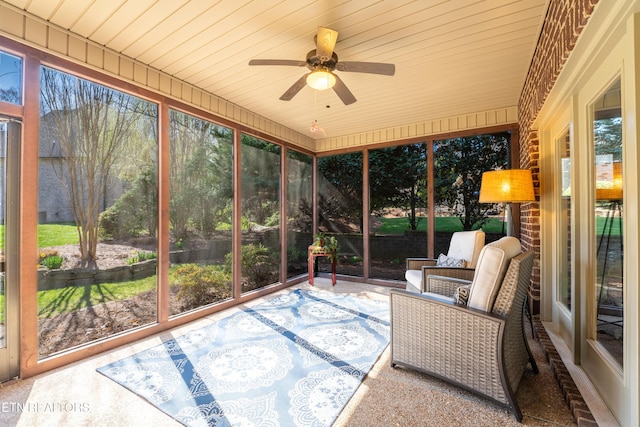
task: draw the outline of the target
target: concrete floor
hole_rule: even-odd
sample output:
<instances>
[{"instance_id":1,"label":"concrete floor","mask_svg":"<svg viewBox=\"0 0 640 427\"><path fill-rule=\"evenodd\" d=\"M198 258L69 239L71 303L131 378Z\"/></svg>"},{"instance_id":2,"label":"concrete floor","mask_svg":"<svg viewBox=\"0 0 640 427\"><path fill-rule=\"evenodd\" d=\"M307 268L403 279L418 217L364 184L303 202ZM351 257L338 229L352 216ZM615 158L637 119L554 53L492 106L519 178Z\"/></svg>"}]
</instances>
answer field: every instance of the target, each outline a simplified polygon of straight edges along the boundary
<instances>
[{"instance_id":1,"label":"concrete floor","mask_svg":"<svg viewBox=\"0 0 640 427\"><path fill-rule=\"evenodd\" d=\"M164 339L175 337L237 312L240 308L233 308L171 330L72 364L41 375L0 387L0 425L37 427L92 426L176 426L181 425L141 398L97 372L96 368L158 344ZM389 367L389 348L387 348L336 422L335 426L488 426L502 426L519 425L510 413L481 398L423 374L409 370ZM517 399L524 416L522 426L572 426L577 425L547 360L540 342L530 338L530 345L540 370L540 374L526 373L517 392ZM387 300L389 291L387 287L340 281L332 288L328 279L316 278L316 288L341 293L357 294L375 299ZM249 306L261 303L259 299L245 305ZM295 287L310 288L306 283Z\"/></svg>"}]
</instances>

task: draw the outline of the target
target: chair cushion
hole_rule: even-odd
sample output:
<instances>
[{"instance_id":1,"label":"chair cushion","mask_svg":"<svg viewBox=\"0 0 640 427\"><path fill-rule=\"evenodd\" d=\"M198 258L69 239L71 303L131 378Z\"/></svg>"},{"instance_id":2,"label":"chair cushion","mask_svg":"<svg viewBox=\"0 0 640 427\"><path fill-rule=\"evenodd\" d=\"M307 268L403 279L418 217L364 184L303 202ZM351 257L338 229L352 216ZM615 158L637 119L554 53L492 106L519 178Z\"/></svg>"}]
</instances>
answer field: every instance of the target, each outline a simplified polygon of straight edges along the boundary
<instances>
[{"instance_id":1,"label":"chair cushion","mask_svg":"<svg viewBox=\"0 0 640 427\"><path fill-rule=\"evenodd\" d=\"M453 258L443 254L440 254L436 262L436 266L441 267L465 267L466 263L465 259L461 259Z\"/></svg>"},{"instance_id":2,"label":"chair cushion","mask_svg":"<svg viewBox=\"0 0 640 427\"><path fill-rule=\"evenodd\" d=\"M491 311L509 263L511 259L521 253L521 248L520 241L514 237L507 236L485 246L480 253L471 287L467 304L470 307L488 312Z\"/></svg>"},{"instance_id":3,"label":"chair cushion","mask_svg":"<svg viewBox=\"0 0 640 427\"><path fill-rule=\"evenodd\" d=\"M422 283L422 278L423 278L421 270L406 270L405 276L407 283L406 290L420 293L422 288L423 288Z\"/></svg>"},{"instance_id":4,"label":"chair cushion","mask_svg":"<svg viewBox=\"0 0 640 427\"><path fill-rule=\"evenodd\" d=\"M458 259L462 259L466 261L466 267L471 268L476 268L478 256L484 245L485 239L485 233L481 230L473 230L471 231L463 231L453 233L447 255L449 257Z\"/></svg>"},{"instance_id":5,"label":"chair cushion","mask_svg":"<svg viewBox=\"0 0 640 427\"><path fill-rule=\"evenodd\" d=\"M428 292L423 292L425 293L421 293L421 295L429 299L446 303L450 304L454 304L456 303L454 299L452 297L448 297L440 294Z\"/></svg>"}]
</instances>

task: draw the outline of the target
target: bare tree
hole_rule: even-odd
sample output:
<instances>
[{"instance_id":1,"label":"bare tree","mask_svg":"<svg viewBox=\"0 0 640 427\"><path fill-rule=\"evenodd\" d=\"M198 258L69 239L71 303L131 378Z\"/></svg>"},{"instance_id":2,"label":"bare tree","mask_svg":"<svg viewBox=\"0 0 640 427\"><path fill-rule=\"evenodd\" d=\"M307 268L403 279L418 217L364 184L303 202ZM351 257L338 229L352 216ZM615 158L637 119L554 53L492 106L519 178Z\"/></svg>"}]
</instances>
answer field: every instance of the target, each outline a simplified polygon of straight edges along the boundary
<instances>
[{"instance_id":1,"label":"bare tree","mask_svg":"<svg viewBox=\"0 0 640 427\"><path fill-rule=\"evenodd\" d=\"M41 73L41 142L51 157L61 159L51 164L68 199L78 231L81 258L84 266L95 267L100 213L104 206L106 191L110 184L112 168L126 148L126 143L138 119L142 113L141 100L98 84L44 67Z\"/></svg>"}]
</instances>

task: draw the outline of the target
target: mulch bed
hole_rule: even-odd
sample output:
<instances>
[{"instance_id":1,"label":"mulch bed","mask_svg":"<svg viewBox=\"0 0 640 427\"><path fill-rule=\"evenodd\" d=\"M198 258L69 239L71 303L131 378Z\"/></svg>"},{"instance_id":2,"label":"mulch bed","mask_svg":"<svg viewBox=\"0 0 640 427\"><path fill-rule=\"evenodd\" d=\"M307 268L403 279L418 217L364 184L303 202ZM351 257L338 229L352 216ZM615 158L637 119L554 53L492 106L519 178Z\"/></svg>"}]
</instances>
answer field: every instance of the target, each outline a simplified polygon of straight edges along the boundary
<instances>
[{"instance_id":1,"label":"mulch bed","mask_svg":"<svg viewBox=\"0 0 640 427\"><path fill-rule=\"evenodd\" d=\"M48 355L141 326L155 323L157 319L157 294L154 290L123 300L113 301L85 308L39 320L39 353L41 357ZM172 294L171 303L171 312L177 314L180 310Z\"/></svg>"}]
</instances>

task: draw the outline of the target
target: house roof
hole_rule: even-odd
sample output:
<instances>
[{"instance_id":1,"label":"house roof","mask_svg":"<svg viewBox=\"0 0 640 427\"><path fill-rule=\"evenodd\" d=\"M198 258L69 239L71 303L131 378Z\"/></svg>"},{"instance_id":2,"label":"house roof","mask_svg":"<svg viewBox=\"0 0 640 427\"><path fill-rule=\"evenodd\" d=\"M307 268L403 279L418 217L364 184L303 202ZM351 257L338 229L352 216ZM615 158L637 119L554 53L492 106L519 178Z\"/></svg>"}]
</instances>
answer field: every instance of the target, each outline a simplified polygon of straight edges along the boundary
<instances>
[{"instance_id":1,"label":"house roof","mask_svg":"<svg viewBox=\"0 0 640 427\"><path fill-rule=\"evenodd\" d=\"M383 1L345 0L92 0L4 0L33 15L205 90L230 102L313 138L334 137L491 110L516 107L545 16L548 0L405 0ZM308 72L308 68L291 66L248 66L250 59L287 59L304 61L308 52L315 48L314 37L320 25L339 31L335 49L340 61L395 63L395 76L335 71L358 101L346 106L332 90L317 91L305 86L290 102L278 98L298 79ZM325 133L312 134L309 127L315 120Z\"/></svg>"}]
</instances>

